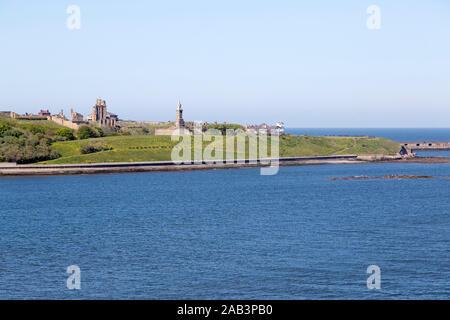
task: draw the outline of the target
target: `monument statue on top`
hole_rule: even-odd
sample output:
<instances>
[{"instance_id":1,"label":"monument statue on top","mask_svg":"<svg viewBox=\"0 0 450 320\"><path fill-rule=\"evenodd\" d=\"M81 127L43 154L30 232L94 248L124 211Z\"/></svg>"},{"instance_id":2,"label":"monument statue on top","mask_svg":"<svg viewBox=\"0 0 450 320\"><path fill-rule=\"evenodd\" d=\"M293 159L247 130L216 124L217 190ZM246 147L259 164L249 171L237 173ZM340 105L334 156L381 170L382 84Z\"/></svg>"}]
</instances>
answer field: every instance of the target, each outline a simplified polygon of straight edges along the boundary
<instances>
[{"instance_id":1,"label":"monument statue on top","mask_svg":"<svg viewBox=\"0 0 450 320\"><path fill-rule=\"evenodd\" d=\"M184 122L182 113L183 113L182 105L179 99L178 101L178 107L176 110L176 115L175 128L183 128L185 127L185 123Z\"/></svg>"}]
</instances>

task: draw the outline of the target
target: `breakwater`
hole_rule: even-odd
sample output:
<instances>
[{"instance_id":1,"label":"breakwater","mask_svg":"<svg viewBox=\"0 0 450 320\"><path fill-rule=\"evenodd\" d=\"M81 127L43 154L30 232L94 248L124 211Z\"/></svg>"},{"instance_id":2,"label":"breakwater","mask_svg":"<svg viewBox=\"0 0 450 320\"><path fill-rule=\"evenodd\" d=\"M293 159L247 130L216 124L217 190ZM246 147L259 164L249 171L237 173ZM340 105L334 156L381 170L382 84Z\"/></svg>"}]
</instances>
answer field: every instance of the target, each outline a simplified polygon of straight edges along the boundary
<instances>
[{"instance_id":1,"label":"breakwater","mask_svg":"<svg viewBox=\"0 0 450 320\"><path fill-rule=\"evenodd\" d=\"M441 151L450 150L450 142L404 142L400 144L411 150L412 152L417 151L436 151L443 150Z\"/></svg>"},{"instance_id":2,"label":"breakwater","mask_svg":"<svg viewBox=\"0 0 450 320\"><path fill-rule=\"evenodd\" d=\"M81 164L47 165L4 165L0 164L0 176L29 175L53 175L76 174L110 173L131 172L162 171L195 170L218 169L249 167L261 167L273 165L277 163L280 165L296 165L317 164L338 163L363 162L368 160L360 158L356 155L344 155L342 156L323 156L301 157L288 157L277 159L254 159L236 160L232 162L219 163L214 161L203 161L200 163L178 163L169 161L131 162L101 163ZM392 159L388 156L383 160Z\"/></svg>"},{"instance_id":3,"label":"breakwater","mask_svg":"<svg viewBox=\"0 0 450 320\"><path fill-rule=\"evenodd\" d=\"M271 159L239 160L229 163L220 163L213 161L204 161L194 164L177 163L169 161L129 162L103 163L77 164L51 165L17 165L9 163L0 163L0 176L28 176L51 175L69 175L92 174L119 173L163 171L181 171L198 170L223 169L253 167L281 166L296 166L309 165L332 164L346 164L369 163L375 162L382 163L396 162L401 163L424 163L428 164L439 163L450 163L450 158L430 157L403 157L399 155L344 155L340 156L322 156L300 157L288 157L277 159Z\"/></svg>"}]
</instances>

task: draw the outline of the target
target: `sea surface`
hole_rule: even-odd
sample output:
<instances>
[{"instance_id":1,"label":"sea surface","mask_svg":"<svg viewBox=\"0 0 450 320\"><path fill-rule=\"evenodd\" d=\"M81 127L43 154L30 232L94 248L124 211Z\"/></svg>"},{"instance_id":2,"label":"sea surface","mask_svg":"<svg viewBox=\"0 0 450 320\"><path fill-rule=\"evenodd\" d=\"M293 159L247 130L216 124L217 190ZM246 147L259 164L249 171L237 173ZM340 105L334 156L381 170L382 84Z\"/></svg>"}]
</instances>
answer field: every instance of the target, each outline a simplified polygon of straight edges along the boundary
<instances>
[{"instance_id":1,"label":"sea surface","mask_svg":"<svg viewBox=\"0 0 450 320\"><path fill-rule=\"evenodd\" d=\"M390 164L327 165L282 167L276 176L262 176L257 168L183 172L6 178L0 178L1 217L0 232L0 299L308 299L450 299L450 178L450 164ZM389 174L436 175L435 179L413 180L365 180L331 181L329 177L344 177L352 175L382 176ZM66 268L75 264L81 268L81 290L67 290L66 285ZM381 290L369 290L366 285L368 265L378 265L381 270Z\"/></svg>"},{"instance_id":2,"label":"sea surface","mask_svg":"<svg viewBox=\"0 0 450 320\"><path fill-rule=\"evenodd\" d=\"M450 164L433 164L365 163L361 164L299 166L281 167L277 176L261 176L259 168L176 172L37 177L0 178L0 299L450 299L450 168ZM353 180L335 181L330 177L365 176L383 176L391 174L432 175L434 179ZM76 265L81 269L81 290L67 290L67 266ZM381 270L381 289L369 290L367 286L367 267L376 264ZM446 140L434 133L439 140Z\"/></svg>"}]
</instances>

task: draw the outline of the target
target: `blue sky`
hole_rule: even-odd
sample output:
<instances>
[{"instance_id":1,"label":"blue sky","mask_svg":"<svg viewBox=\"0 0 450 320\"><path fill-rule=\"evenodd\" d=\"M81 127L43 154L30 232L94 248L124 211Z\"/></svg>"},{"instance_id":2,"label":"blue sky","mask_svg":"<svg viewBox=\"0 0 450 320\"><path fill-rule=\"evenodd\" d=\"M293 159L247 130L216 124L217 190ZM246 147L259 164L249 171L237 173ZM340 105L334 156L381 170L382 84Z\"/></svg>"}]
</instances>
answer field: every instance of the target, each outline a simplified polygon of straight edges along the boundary
<instances>
[{"instance_id":1,"label":"blue sky","mask_svg":"<svg viewBox=\"0 0 450 320\"><path fill-rule=\"evenodd\" d=\"M63 108L67 113L71 107L86 115L99 96L106 100L110 111L125 119L166 121L174 118L177 99L183 100L186 120L252 123L284 121L289 127L450 127L450 4L448 0L418 1L414 0L270 1L261 0L191 1L7 1L0 0L0 110L14 109L19 112L38 112L40 108L49 108L55 113ZM67 7L74 4L81 8L81 30L70 30L66 27ZM366 10L369 5L378 5L381 10L381 30L369 30L366 26L367 15Z\"/></svg>"}]
</instances>

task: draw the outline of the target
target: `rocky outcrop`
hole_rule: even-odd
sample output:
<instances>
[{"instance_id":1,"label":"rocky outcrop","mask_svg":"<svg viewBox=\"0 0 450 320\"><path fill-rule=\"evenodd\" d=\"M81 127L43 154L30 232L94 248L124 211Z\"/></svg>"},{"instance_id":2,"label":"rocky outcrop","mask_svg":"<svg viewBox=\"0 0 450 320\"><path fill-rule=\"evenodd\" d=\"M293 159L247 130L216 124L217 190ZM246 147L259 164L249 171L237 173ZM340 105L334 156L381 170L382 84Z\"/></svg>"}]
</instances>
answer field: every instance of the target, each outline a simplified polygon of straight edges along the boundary
<instances>
[{"instance_id":1,"label":"rocky outcrop","mask_svg":"<svg viewBox=\"0 0 450 320\"><path fill-rule=\"evenodd\" d=\"M352 176L340 178L336 178L334 177L328 179L330 180L362 180L373 179L377 180L394 179L430 179L435 178L435 176L431 176L413 175L388 175L379 177L361 176ZM444 177L448 178L448 175Z\"/></svg>"},{"instance_id":2,"label":"rocky outcrop","mask_svg":"<svg viewBox=\"0 0 450 320\"><path fill-rule=\"evenodd\" d=\"M394 160L399 160L405 158L399 154L395 154L397 155L359 155L357 158L357 160L364 161L375 161Z\"/></svg>"}]
</instances>

